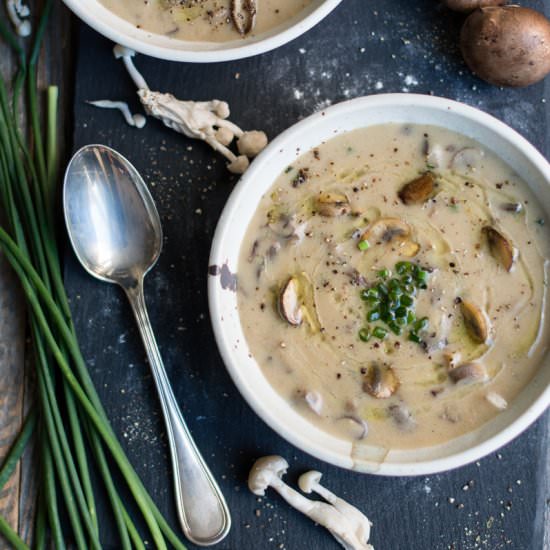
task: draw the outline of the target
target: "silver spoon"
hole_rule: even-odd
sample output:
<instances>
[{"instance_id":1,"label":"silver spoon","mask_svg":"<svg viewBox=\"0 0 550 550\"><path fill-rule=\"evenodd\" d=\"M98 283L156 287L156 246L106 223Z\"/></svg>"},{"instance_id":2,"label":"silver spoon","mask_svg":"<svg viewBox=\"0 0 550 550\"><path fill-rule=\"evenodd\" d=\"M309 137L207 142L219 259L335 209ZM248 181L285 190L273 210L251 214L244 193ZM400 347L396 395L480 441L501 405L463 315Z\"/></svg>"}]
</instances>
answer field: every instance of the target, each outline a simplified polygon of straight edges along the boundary
<instances>
[{"instance_id":1,"label":"silver spoon","mask_svg":"<svg viewBox=\"0 0 550 550\"><path fill-rule=\"evenodd\" d=\"M80 262L89 273L100 280L121 285L130 300L145 346L163 410L171 453L178 513L183 530L188 539L198 545L207 546L221 541L227 534L231 525L231 518L223 495L198 450L187 427L177 404L163 365L146 309L143 288L144 277L156 263L162 249L162 231L159 216L152 198L141 176L125 158L110 148L100 145L88 145L76 152L66 169L63 193L65 218L71 243Z\"/></svg>"}]
</instances>

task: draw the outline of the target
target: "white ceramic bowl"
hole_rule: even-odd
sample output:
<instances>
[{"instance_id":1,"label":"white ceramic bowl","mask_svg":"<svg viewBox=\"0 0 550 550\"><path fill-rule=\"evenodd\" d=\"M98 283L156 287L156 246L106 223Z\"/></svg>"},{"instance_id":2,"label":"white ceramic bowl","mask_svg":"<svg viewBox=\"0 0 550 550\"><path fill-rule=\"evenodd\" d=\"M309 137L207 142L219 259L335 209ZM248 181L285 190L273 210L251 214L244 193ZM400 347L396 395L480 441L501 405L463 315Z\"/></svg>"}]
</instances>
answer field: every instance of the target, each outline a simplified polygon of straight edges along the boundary
<instances>
[{"instance_id":1,"label":"white ceramic bowl","mask_svg":"<svg viewBox=\"0 0 550 550\"><path fill-rule=\"evenodd\" d=\"M64 0L65 4L80 18L99 33L116 42L144 54L167 60L191 62L216 62L232 60L248 57L269 51L287 43L309 30L331 12L343 0L313 0L311 4L295 17L280 26L251 38L220 43L184 41L153 33L138 28L110 11L97 0Z\"/></svg>"},{"instance_id":2,"label":"white ceramic bowl","mask_svg":"<svg viewBox=\"0 0 550 550\"><path fill-rule=\"evenodd\" d=\"M232 272L236 272L241 242L261 198L284 168L295 160L298 148L303 153L338 134L355 129L388 122L428 124L442 126L475 139L509 163L530 186L550 214L550 166L543 156L519 134L498 120L476 109L447 99L408 94L386 94L356 99L333 106L298 123L276 138L252 164L231 195L220 219L214 238L210 260L210 266L225 266ZM442 445L404 451L392 451L371 447L352 459L352 444L334 437L318 429L290 407L274 390L249 352L239 319L236 293L222 287L220 276L210 274L208 284L210 311L216 339L227 369L241 393L256 413L284 438L307 453L338 466L381 475L416 475L433 473L457 467L476 460L507 443L528 427L550 405L550 360L546 360L533 380L510 405L508 409L475 431Z\"/></svg>"}]
</instances>

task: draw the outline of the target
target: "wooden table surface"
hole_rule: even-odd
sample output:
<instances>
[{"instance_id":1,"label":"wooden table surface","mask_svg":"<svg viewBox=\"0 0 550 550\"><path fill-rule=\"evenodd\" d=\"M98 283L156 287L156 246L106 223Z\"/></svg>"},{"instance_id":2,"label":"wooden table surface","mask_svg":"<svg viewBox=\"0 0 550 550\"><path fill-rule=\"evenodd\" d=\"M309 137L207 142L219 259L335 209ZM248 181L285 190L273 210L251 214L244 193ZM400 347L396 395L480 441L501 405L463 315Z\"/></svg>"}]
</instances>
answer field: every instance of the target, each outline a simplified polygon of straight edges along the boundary
<instances>
[{"instance_id":1,"label":"wooden table surface","mask_svg":"<svg viewBox=\"0 0 550 550\"><path fill-rule=\"evenodd\" d=\"M198 444L220 482L233 514L234 525L230 536L218 547L225 550L337 548L331 536L294 512L272 494L258 500L246 490L246 474L256 456L279 453L291 462L290 482L308 467L324 471L327 485L359 506L374 521L372 540L377 550L509 548L527 550L549 549L550 445L548 413L510 445L476 463L445 474L413 478L382 478L349 472L321 463L287 444L252 413L229 379L214 343L207 312L206 275L210 243L217 219L235 180L206 145L185 139L152 120L140 131L127 127L118 115L89 107L84 100L122 98L138 110L133 84L111 53L112 44L81 23L73 40L65 11L58 4L49 34L56 37L43 59L64 85L65 131L75 130L73 139L65 142L73 149L94 141L115 147L136 164L150 186L162 218L166 239L160 262L148 278L146 290L151 317L174 390ZM230 102L233 120L244 127L263 129L272 137L306 115L329 104L362 95L384 92L432 93L460 100L488 111L517 129L548 157L550 153L549 104L550 80L523 90L503 90L486 85L470 75L461 61L455 44L460 18L446 12L433 0L345 0L340 7L316 28L278 51L238 62L208 65L176 64L138 56L136 62L151 86L186 99L224 99ZM118 289L90 279L67 252L66 281L85 358L115 428L130 457L158 504L176 526L166 442L153 385L129 307ZM21 302L8 271L0 265L0 459L16 432L30 397L25 384L33 364L24 365L23 320ZM27 534L32 512L27 510L33 469L31 464L0 494L0 512L8 515L12 524ZM550 14L550 0L524 2ZM117 542L106 533L105 548L116 550ZM108 507L100 510L101 522L110 522ZM74 73L70 53L77 47Z\"/></svg>"}]
</instances>

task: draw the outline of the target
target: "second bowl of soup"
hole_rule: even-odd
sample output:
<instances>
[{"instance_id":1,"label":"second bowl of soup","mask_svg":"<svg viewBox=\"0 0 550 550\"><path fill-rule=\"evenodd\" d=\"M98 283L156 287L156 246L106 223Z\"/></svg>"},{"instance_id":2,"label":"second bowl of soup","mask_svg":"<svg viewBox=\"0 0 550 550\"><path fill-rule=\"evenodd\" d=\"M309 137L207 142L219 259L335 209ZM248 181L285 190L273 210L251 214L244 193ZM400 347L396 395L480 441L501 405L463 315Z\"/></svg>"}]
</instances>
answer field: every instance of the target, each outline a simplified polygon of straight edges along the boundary
<instances>
[{"instance_id":1,"label":"second bowl of soup","mask_svg":"<svg viewBox=\"0 0 550 550\"><path fill-rule=\"evenodd\" d=\"M342 0L147 0L143 1L127 0L64 0L65 4L78 16L96 30L112 40L139 52L156 57L176 61L199 62L216 62L244 58L274 49L292 40L307 31L331 12Z\"/></svg>"},{"instance_id":2,"label":"second bowl of soup","mask_svg":"<svg viewBox=\"0 0 550 550\"><path fill-rule=\"evenodd\" d=\"M212 317L220 349L234 381L254 409L283 436L306 451L341 466L386 474L412 474L438 471L472 461L503 444L527 426L548 404L547 262L550 257L550 234L546 224L548 197L548 163L514 131L479 111L447 100L417 96L389 95L352 101L313 116L284 134L255 162L234 193L223 214L213 246L209 286Z\"/></svg>"}]
</instances>

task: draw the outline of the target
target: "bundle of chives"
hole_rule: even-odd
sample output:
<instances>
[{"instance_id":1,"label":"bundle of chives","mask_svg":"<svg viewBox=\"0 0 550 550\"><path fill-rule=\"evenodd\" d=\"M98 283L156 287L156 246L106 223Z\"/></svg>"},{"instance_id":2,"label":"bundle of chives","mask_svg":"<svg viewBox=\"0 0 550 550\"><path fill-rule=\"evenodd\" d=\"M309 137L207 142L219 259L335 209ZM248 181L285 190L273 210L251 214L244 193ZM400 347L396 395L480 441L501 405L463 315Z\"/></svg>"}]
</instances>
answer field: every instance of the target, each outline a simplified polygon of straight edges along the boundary
<instances>
[{"instance_id":1,"label":"bundle of chives","mask_svg":"<svg viewBox=\"0 0 550 550\"><path fill-rule=\"evenodd\" d=\"M91 484L90 469L97 468L115 518L121 549L145 549L143 540L119 495L109 465L108 454L121 473L146 524L155 547L162 550L169 544L178 549L186 549L155 505L127 458L112 429L89 375L79 347L62 278L60 257L56 242L55 203L58 182L56 129L58 89L50 86L47 91L45 125L41 123L36 80L36 65L52 1L46 0L29 59L5 23L0 19L0 35L16 54L20 64L11 86L11 97L4 77L0 75L0 202L7 219L6 227L0 227L0 247L18 277L27 302L38 388L37 405L30 412L19 435L0 467L0 490L9 479L33 432L37 432L41 464L41 479L36 518L34 548L45 548L50 538L55 548L64 549L66 537L72 539L77 549L101 549L101 532L96 513L95 494ZM0 533L17 549L29 548L4 519L0 516ZM25 135L19 127L17 110L25 94L31 135ZM59 514L67 514L69 526L63 531ZM66 424L61 410L68 420Z\"/></svg>"}]
</instances>

